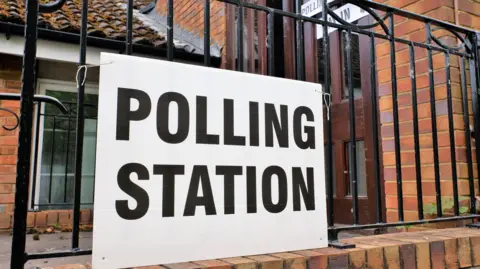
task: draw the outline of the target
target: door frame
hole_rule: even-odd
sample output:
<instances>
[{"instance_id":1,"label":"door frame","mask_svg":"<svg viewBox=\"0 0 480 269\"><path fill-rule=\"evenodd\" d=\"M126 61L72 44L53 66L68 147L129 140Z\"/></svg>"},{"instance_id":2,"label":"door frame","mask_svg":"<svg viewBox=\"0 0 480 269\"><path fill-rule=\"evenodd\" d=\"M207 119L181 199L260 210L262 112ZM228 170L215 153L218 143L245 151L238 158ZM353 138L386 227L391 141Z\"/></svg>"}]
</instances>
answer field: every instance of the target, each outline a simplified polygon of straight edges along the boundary
<instances>
[{"instance_id":1,"label":"door frame","mask_svg":"<svg viewBox=\"0 0 480 269\"><path fill-rule=\"evenodd\" d=\"M377 95L375 96L377 104L379 100L378 89L378 71L371 77L371 58L370 37L365 35L360 35L360 55L368 55L367 58L360 59L361 76L369 79L362 79L362 91L364 119L372 119L373 115L372 110L373 105L372 98L372 86L375 86ZM365 120L364 123L365 136L364 140L365 146L365 162L367 177L367 186L368 208L373 209L367 212L368 219L361 222L376 223L376 211L377 207L376 200L376 186L374 174L375 164L373 159L374 155L373 150L373 140L372 136L373 120ZM305 60L306 80L310 82L318 83L318 57L322 57L318 53L318 46L321 41L316 39L316 26L310 23L305 23L304 29L305 41L304 45L305 53ZM330 49L330 61L331 82L332 92L334 89L334 82L343 84L342 57L339 49ZM381 205L382 220L385 220L386 205L385 201L383 169L382 151L382 144L380 141L379 146L379 158ZM330 48L339 45L340 37L340 32L337 31L330 34ZM360 20L362 25L374 23L374 20L370 15ZM377 117L378 131L381 127L380 116L377 105ZM379 136L376 140L381 141L381 136L379 131ZM335 177L337 184L341 179ZM376 81L370 81L373 76ZM335 167L336 171L340 167ZM331 59L340 59L335 61ZM335 35L338 37L331 37Z\"/></svg>"},{"instance_id":2,"label":"door frame","mask_svg":"<svg viewBox=\"0 0 480 269\"><path fill-rule=\"evenodd\" d=\"M42 158L44 126L44 117L38 119L39 116L35 107L34 117L34 121L32 129L32 153L36 146L37 147L35 138L38 136L38 153L37 160L35 160L35 154L31 154L31 163L36 165L31 165L30 172L29 194L28 205L29 211L38 211L39 207L35 204L38 204L40 195L40 182ZM44 79L38 78L36 84L36 94L45 95L47 90L75 93L78 89L75 82L49 79ZM85 94L99 94L99 84L97 83L85 82ZM42 104L40 113L44 115L45 109L45 104ZM36 173L34 173L34 166L38 167ZM32 208L32 199L35 205ZM37 122L38 124L38 134L37 131ZM32 192L35 187L35 193Z\"/></svg>"}]
</instances>

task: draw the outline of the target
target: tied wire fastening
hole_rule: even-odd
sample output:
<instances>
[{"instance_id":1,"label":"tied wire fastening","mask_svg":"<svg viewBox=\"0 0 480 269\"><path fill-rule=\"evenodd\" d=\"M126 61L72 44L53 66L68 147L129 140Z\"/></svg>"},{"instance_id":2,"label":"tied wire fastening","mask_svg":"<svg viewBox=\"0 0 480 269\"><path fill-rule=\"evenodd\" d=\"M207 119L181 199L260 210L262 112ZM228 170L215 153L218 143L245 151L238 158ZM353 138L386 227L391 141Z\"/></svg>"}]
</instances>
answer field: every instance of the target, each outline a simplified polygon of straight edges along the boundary
<instances>
[{"instance_id":1,"label":"tied wire fastening","mask_svg":"<svg viewBox=\"0 0 480 269\"><path fill-rule=\"evenodd\" d=\"M331 106L332 102L331 93L327 93L317 90L316 91L316 92L321 94L326 107L326 111L327 121L330 121L330 114Z\"/></svg>"},{"instance_id":2,"label":"tied wire fastening","mask_svg":"<svg viewBox=\"0 0 480 269\"><path fill-rule=\"evenodd\" d=\"M99 67L103 65L106 65L114 63L112 62L107 62L109 63L105 63L94 65L80 65L77 70L76 77L75 76L77 87L83 86L85 84L87 76L88 68ZM81 70L85 69L83 79L80 85L79 81L79 75Z\"/></svg>"}]
</instances>

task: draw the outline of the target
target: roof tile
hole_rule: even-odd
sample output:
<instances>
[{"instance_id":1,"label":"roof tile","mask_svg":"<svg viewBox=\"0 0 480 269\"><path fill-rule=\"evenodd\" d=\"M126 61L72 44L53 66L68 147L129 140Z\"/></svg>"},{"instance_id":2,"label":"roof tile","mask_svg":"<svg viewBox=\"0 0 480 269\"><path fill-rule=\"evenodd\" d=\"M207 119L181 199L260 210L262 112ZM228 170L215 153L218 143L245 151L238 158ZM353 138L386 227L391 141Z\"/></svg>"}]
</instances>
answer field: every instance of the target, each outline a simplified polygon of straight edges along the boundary
<instances>
[{"instance_id":1,"label":"roof tile","mask_svg":"<svg viewBox=\"0 0 480 269\"><path fill-rule=\"evenodd\" d=\"M118 40L126 40L126 6L127 0L89 0L88 27L88 35L92 36L108 38ZM41 14L39 18L39 27L44 28L67 32L80 33L80 25L82 4L82 0L67 0L64 6L59 10L50 14ZM145 25L138 19L134 17L133 28L134 44L143 44L157 47L163 46L166 42L164 33L160 33ZM22 24L25 24L25 0L0 0L0 21ZM154 0L134 0L134 9L139 9L143 8Z\"/></svg>"}]
</instances>

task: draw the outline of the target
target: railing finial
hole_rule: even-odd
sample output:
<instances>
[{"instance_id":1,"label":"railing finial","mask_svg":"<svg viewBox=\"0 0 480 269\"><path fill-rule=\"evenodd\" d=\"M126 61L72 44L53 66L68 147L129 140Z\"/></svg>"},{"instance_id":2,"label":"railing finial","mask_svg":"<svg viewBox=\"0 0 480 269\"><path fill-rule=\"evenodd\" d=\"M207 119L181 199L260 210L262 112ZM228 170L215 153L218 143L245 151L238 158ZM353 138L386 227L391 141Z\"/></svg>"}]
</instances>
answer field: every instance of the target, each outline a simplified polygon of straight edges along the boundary
<instances>
[{"instance_id":1,"label":"railing finial","mask_svg":"<svg viewBox=\"0 0 480 269\"><path fill-rule=\"evenodd\" d=\"M39 5L39 12L42 13L52 13L60 9L66 2L66 0L56 0L56 1L52 3L42 4Z\"/></svg>"}]
</instances>

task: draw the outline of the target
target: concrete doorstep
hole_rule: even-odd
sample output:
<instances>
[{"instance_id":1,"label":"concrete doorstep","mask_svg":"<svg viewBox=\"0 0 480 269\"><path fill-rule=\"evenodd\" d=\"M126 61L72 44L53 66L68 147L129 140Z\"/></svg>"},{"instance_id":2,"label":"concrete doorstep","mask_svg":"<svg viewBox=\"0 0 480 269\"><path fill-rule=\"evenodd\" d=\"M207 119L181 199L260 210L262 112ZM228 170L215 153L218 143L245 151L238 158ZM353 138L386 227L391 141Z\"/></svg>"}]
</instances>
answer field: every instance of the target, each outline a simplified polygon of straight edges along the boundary
<instances>
[{"instance_id":1,"label":"concrete doorstep","mask_svg":"<svg viewBox=\"0 0 480 269\"><path fill-rule=\"evenodd\" d=\"M201 261L132 268L136 269L250 269L329 269L360 268L382 269L387 268L416 268L420 269L437 268L480 268L480 230L465 228L450 228L452 229L432 230L419 232L401 233L340 239L341 242L355 244L356 248L345 250L330 248L306 250L272 254ZM91 264L70 264L72 265L48 266L42 268L44 269L91 269Z\"/></svg>"}]
</instances>

